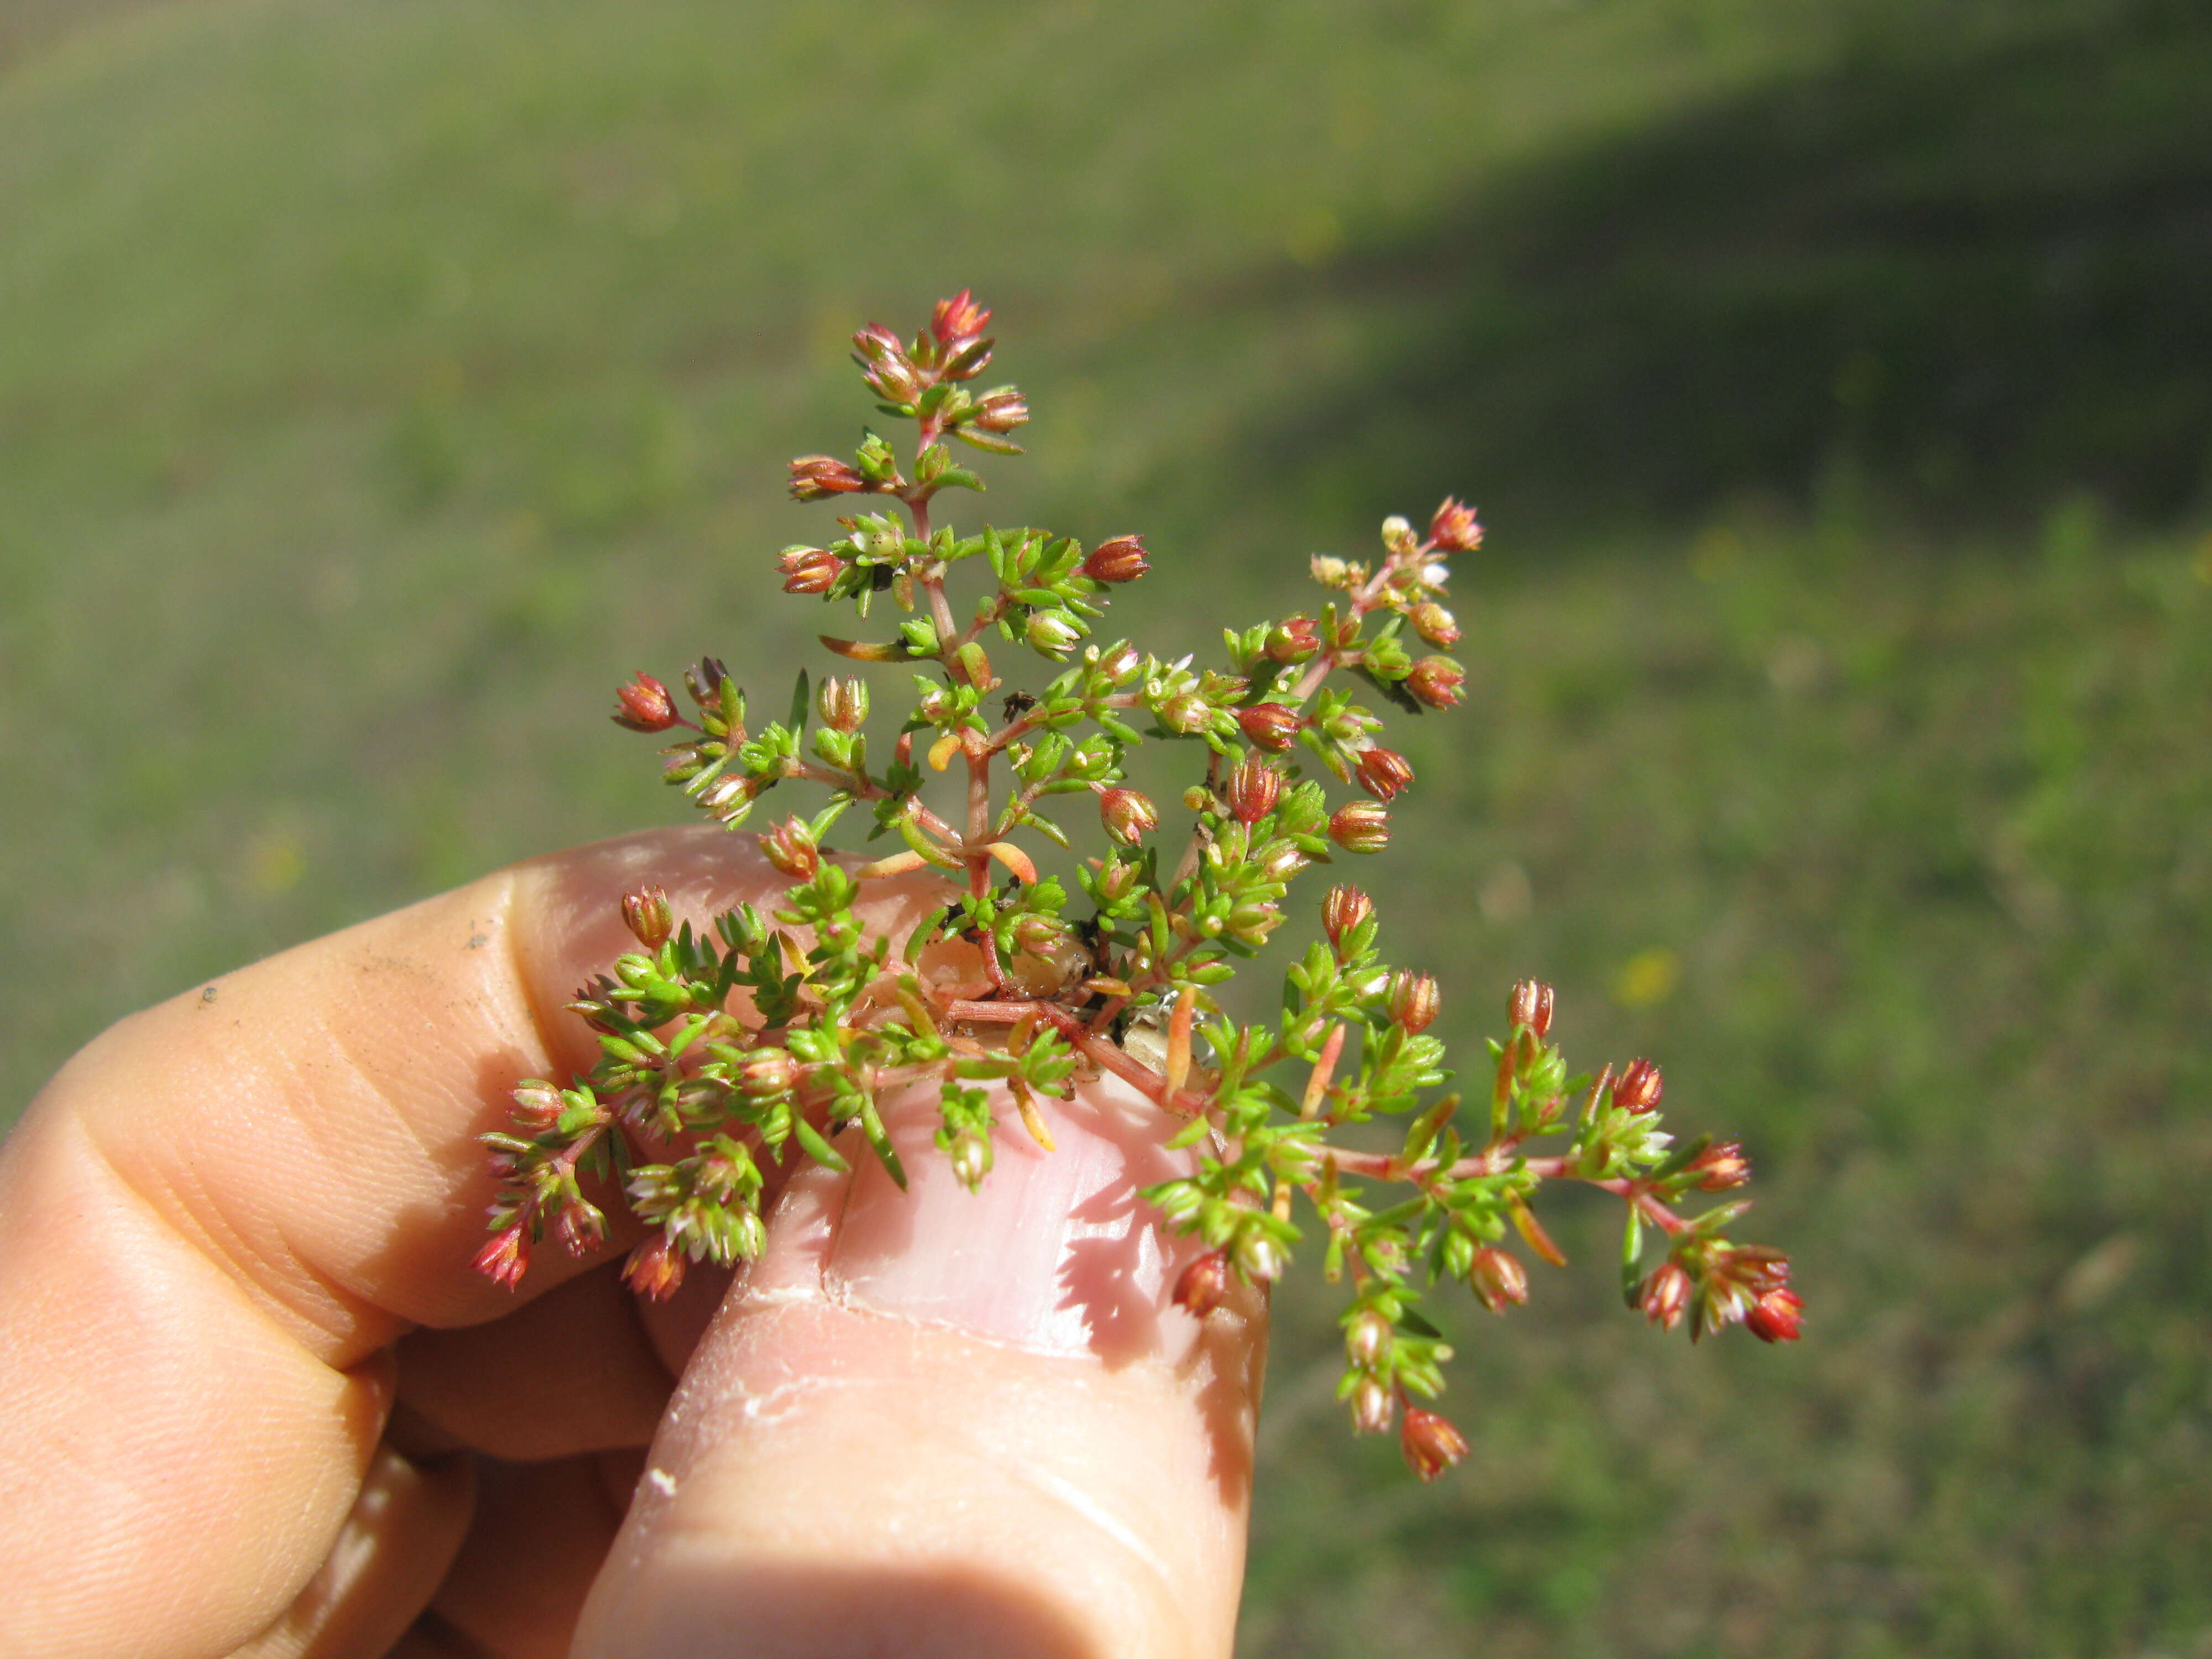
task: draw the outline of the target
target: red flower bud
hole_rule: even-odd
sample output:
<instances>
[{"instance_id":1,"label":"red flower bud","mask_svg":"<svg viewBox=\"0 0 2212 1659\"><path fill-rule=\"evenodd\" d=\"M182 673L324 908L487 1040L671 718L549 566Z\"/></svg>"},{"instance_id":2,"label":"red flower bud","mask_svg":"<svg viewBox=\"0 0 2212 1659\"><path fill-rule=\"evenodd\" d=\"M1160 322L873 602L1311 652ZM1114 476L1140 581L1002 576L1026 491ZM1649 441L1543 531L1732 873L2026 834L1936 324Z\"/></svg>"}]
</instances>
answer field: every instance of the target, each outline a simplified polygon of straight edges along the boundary
<instances>
[{"instance_id":1,"label":"red flower bud","mask_svg":"<svg viewBox=\"0 0 2212 1659\"><path fill-rule=\"evenodd\" d=\"M1688 1163L1687 1170L1700 1176L1697 1184L1702 1191L1718 1193L1742 1185L1750 1178L1750 1166L1739 1143L1726 1143L1708 1148Z\"/></svg>"},{"instance_id":2,"label":"red flower bud","mask_svg":"<svg viewBox=\"0 0 2212 1659\"><path fill-rule=\"evenodd\" d=\"M1149 568L1141 537L1133 534L1115 537L1098 545L1081 563L1081 574L1098 582L1116 584L1133 581L1146 574Z\"/></svg>"},{"instance_id":3,"label":"red flower bud","mask_svg":"<svg viewBox=\"0 0 2212 1659\"><path fill-rule=\"evenodd\" d=\"M1361 787L1380 801L1388 802L1413 781L1413 768L1401 753L1376 746L1359 752L1354 769L1355 778Z\"/></svg>"},{"instance_id":4,"label":"red flower bud","mask_svg":"<svg viewBox=\"0 0 2212 1659\"><path fill-rule=\"evenodd\" d=\"M559 1090L551 1082L532 1079L518 1085L510 1094L514 1106L514 1120L518 1125L539 1133L552 1127L566 1106Z\"/></svg>"},{"instance_id":5,"label":"red flower bud","mask_svg":"<svg viewBox=\"0 0 2212 1659\"><path fill-rule=\"evenodd\" d=\"M971 1132L954 1137L947 1151L951 1171L957 1180L971 1192L976 1191L992 1168L994 1161L993 1149L988 1139Z\"/></svg>"},{"instance_id":6,"label":"red flower bud","mask_svg":"<svg viewBox=\"0 0 2212 1659\"><path fill-rule=\"evenodd\" d=\"M919 370L902 349L889 352L863 369L863 381L884 402L899 404L911 404L921 394L922 384Z\"/></svg>"},{"instance_id":7,"label":"red flower bud","mask_svg":"<svg viewBox=\"0 0 2212 1659\"><path fill-rule=\"evenodd\" d=\"M1099 797L1103 824L1111 838L1123 846L1136 845L1143 836L1158 826L1158 811L1149 799L1136 790L1119 787L1104 790Z\"/></svg>"},{"instance_id":8,"label":"red flower bud","mask_svg":"<svg viewBox=\"0 0 2212 1659\"><path fill-rule=\"evenodd\" d=\"M863 490L866 482L861 474L849 464L828 455L811 455L797 458L789 462L791 493L800 501L820 500L832 495Z\"/></svg>"},{"instance_id":9,"label":"red flower bud","mask_svg":"<svg viewBox=\"0 0 2212 1659\"><path fill-rule=\"evenodd\" d=\"M796 881L811 880L819 869L819 854L811 832L804 822L793 817L757 839L764 855L776 870Z\"/></svg>"},{"instance_id":10,"label":"red flower bud","mask_svg":"<svg viewBox=\"0 0 2212 1659\"><path fill-rule=\"evenodd\" d=\"M708 811L728 818L736 816L757 794L759 787L755 781L740 775L726 774L714 780L698 797L700 805Z\"/></svg>"},{"instance_id":11,"label":"red flower bud","mask_svg":"<svg viewBox=\"0 0 2212 1659\"><path fill-rule=\"evenodd\" d=\"M1469 1450L1468 1443L1449 1420L1438 1414L1409 1405L1406 1408L1401 1432L1401 1449L1409 1466L1423 1481L1432 1481L1463 1459Z\"/></svg>"},{"instance_id":12,"label":"red flower bud","mask_svg":"<svg viewBox=\"0 0 2212 1659\"><path fill-rule=\"evenodd\" d=\"M1545 1038L1552 1024L1554 997L1553 987L1536 981L1525 980L1513 985L1509 1001L1509 1018L1515 1025L1527 1027L1540 1042Z\"/></svg>"},{"instance_id":13,"label":"red flower bud","mask_svg":"<svg viewBox=\"0 0 2212 1659\"><path fill-rule=\"evenodd\" d=\"M1431 975L1400 969L1390 979L1387 1001L1393 1020L1409 1034L1418 1034L1432 1024L1438 1010L1440 998L1437 983Z\"/></svg>"},{"instance_id":14,"label":"red flower bud","mask_svg":"<svg viewBox=\"0 0 2212 1659\"><path fill-rule=\"evenodd\" d=\"M1637 1115L1650 1112L1657 1107L1663 1095L1663 1084L1659 1066L1646 1059L1639 1058L1630 1062L1613 1084L1613 1103Z\"/></svg>"},{"instance_id":15,"label":"red flower bud","mask_svg":"<svg viewBox=\"0 0 2212 1659\"><path fill-rule=\"evenodd\" d=\"M1438 550L1444 551L1472 551L1480 547L1483 532L1473 509L1448 496L1431 520L1430 538Z\"/></svg>"},{"instance_id":16,"label":"red flower bud","mask_svg":"<svg viewBox=\"0 0 2212 1659\"><path fill-rule=\"evenodd\" d=\"M1528 1279L1525 1267L1515 1255L1492 1245L1478 1249L1469 1271L1469 1285L1485 1305L1493 1312L1503 1312L1510 1306L1525 1304L1528 1298Z\"/></svg>"},{"instance_id":17,"label":"red flower bud","mask_svg":"<svg viewBox=\"0 0 2212 1659\"><path fill-rule=\"evenodd\" d=\"M869 708L869 693L866 682L859 677L825 677L816 691L816 712L824 724L841 732L852 733L865 722Z\"/></svg>"},{"instance_id":18,"label":"red flower bud","mask_svg":"<svg viewBox=\"0 0 2212 1659\"><path fill-rule=\"evenodd\" d=\"M1430 656L1415 662L1404 684L1408 690L1422 702L1432 708L1445 708L1457 706L1463 699L1464 670L1452 659L1440 656Z\"/></svg>"},{"instance_id":19,"label":"red flower bud","mask_svg":"<svg viewBox=\"0 0 2212 1659\"><path fill-rule=\"evenodd\" d=\"M669 938L673 927L672 914L665 890L657 885L636 890L624 896L620 902L625 923L640 943L648 950L656 950Z\"/></svg>"},{"instance_id":20,"label":"red flower bud","mask_svg":"<svg viewBox=\"0 0 2212 1659\"><path fill-rule=\"evenodd\" d=\"M1272 753L1283 753L1291 747L1306 722L1303 715L1285 705L1274 702L1261 702L1239 711L1237 718L1246 738L1259 749Z\"/></svg>"},{"instance_id":21,"label":"red flower bud","mask_svg":"<svg viewBox=\"0 0 2212 1659\"><path fill-rule=\"evenodd\" d=\"M1273 811L1279 798L1282 777L1273 768L1255 757L1247 757L1232 769L1224 789L1231 813L1240 823L1252 824Z\"/></svg>"},{"instance_id":22,"label":"red flower bud","mask_svg":"<svg viewBox=\"0 0 2212 1659\"><path fill-rule=\"evenodd\" d=\"M714 658L708 655L684 671L684 681L695 702L704 707L719 701L720 685L728 677L725 664Z\"/></svg>"},{"instance_id":23,"label":"red flower bud","mask_svg":"<svg viewBox=\"0 0 2212 1659\"><path fill-rule=\"evenodd\" d=\"M1639 1293L1638 1305L1650 1323L1670 1331L1679 1324L1689 1304L1694 1288L1689 1273L1679 1264L1670 1260L1647 1277Z\"/></svg>"},{"instance_id":24,"label":"red flower bud","mask_svg":"<svg viewBox=\"0 0 2212 1659\"><path fill-rule=\"evenodd\" d=\"M1083 627L1069 611L1057 607L1045 607L1030 613L1024 629L1024 641L1042 653L1056 659L1062 656L1083 638Z\"/></svg>"},{"instance_id":25,"label":"red flower bud","mask_svg":"<svg viewBox=\"0 0 2212 1659\"><path fill-rule=\"evenodd\" d=\"M738 1068L736 1080L743 1092L754 1100L770 1099L788 1092L795 1085L799 1073L798 1066L788 1051L780 1048L764 1047L747 1052Z\"/></svg>"},{"instance_id":26,"label":"red flower bud","mask_svg":"<svg viewBox=\"0 0 2212 1659\"><path fill-rule=\"evenodd\" d=\"M1330 818L1328 830L1331 839L1347 851L1360 853L1378 853L1387 846L1389 837L1388 813L1381 805L1356 800L1340 808Z\"/></svg>"},{"instance_id":27,"label":"red flower bud","mask_svg":"<svg viewBox=\"0 0 2212 1659\"><path fill-rule=\"evenodd\" d=\"M526 1273L531 1250L524 1224L516 1222L495 1235L474 1257L472 1266L504 1289L513 1290Z\"/></svg>"},{"instance_id":28,"label":"red flower bud","mask_svg":"<svg viewBox=\"0 0 2212 1659\"><path fill-rule=\"evenodd\" d=\"M595 1206L579 1198L565 1205L555 1220L555 1237L572 1255L583 1255L604 1244L607 1232L605 1215Z\"/></svg>"},{"instance_id":29,"label":"red flower bud","mask_svg":"<svg viewBox=\"0 0 2212 1659\"><path fill-rule=\"evenodd\" d=\"M804 594L823 592L833 586L845 568L842 559L827 550L793 546L779 556L778 567L785 577L784 592Z\"/></svg>"},{"instance_id":30,"label":"red flower bud","mask_svg":"<svg viewBox=\"0 0 2212 1659\"><path fill-rule=\"evenodd\" d=\"M1323 909L1324 927L1333 945L1341 945L1345 935L1367 921L1373 912L1372 902L1363 890L1353 885L1341 884L1331 888L1325 900Z\"/></svg>"},{"instance_id":31,"label":"red flower bud","mask_svg":"<svg viewBox=\"0 0 2212 1659\"><path fill-rule=\"evenodd\" d=\"M1119 641L1102 653L1097 665L1100 672L1109 683L1118 685L1134 676L1142 666L1143 658L1128 641Z\"/></svg>"},{"instance_id":32,"label":"red flower bud","mask_svg":"<svg viewBox=\"0 0 2212 1659\"><path fill-rule=\"evenodd\" d=\"M1395 1411L1395 1398L1392 1391L1376 1377L1364 1376L1354 1386L1350 1400L1353 1429L1356 1433L1377 1433L1385 1431L1390 1427Z\"/></svg>"},{"instance_id":33,"label":"red flower bud","mask_svg":"<svg viewBox=\"0 0 2212 1659\"><path fill-rule=\"evenodd\" d=\"M670 691L661 681L641 671L634 681L617 688L618 710L612 717L617 723L635 732L655 732L666 730L676 723L677 717Z\"/></svg>"},{"instance_id":34,"label":"red flower bud","mask_svg":"<svg viewBox=\"0 0 2212 1659\"><path fill-rule=\"evenodd\" d=\"M1346 1340L1347 1358L1352 1364L1364 1370L1371 1370L1389 1346L1392 1337L1390 1321L1370 1307L1358 1314L1346 1328Z\"/></svg>"},{"instance_id":35,"label":"red flower bud","mask_svg":"<svg viewBox=\"0 0 2212 1659\"><path fill-rule=\"evenodd\" d=\"M931 331L941 346L976 337L988 324L992 313L975 302L970 290L963 289L957 295L938 301L933 310Z\"/></svg>"},{"instance_id":36,"label":"red flower bud","mask_svg":"<svg viewBox=\"0 0 2212 1659\"><path fill-rule=\"evenodd\" d=\"M1434 601L1424 601L1414 605L1408 613L1408 619L1421 638L1433 646L1447 649L1460 641L1462 634L1450 611Z\"/></svg>"},{"instance_id":37,"label":"red flower bud","mask_svg":"<svg viewBox=\"0 0 2212 1659\"><path fill-rule=\"evenodd\" d=\"M1188 736L1205 730L1212 724L1212 707L1197 692L1182 692L1169 699L1159 710L1158 717L1163 726L1173 732Z\"/></svg>"},{"instance_id":38,"label":"red flower bud","mask_svg":"<svg viewBox=\"0 0 2212 1659\"><path fill-rule=\"evenodd\" d=\"M1024 396L1016 388L1007 387L989 392L978 400L971 423L987 431L1001 434L1010 432L1030 421L1030 410Z\"/></svg>"},{"instance_id":39,"label":"red flower bud","mask_svg":"<svg viewBox=\"0 0 2212 1659\"><path fill-rule=\"evenodd\" d=\"M903 344L898 336L882 324L871 323L851 337L856 350L864 360L871 363L881 361L888 356L903 352Z\"/></svg>"},{"instance_id":40,"label":"red flower bud","mask_svg":"<svg viewBox=\"0 0 2212 1659\"><path fill-rule=\"evenodd\" d=\"M665 1300L679 1287L684 1277L686 1264L683 1255L672 1247L665 1233L657 1232L634 1249L626 1263L623 1275L633 1291L657 1302Z\"/></svg>"},{"instance_id":41,"label":"red flower bud","mask_svg":"<svg viewBox=\"0 0 2212 1659\"><path fill-rule=\"evenodd\" d=\"M1802 1301L1791 1291L1784 1288L1772 1290L1761 1297L1746 1316L1743 1322L1755 1335L1770 1343L1798 1340L1801 1332Z\"/></svg>"},{"instance_id":42,"label":"red flower bud","mask_svg":"<svg viewBox=\"0 0 2212 1659\"><path fill-rule=\"evenodd\" d=\"M1207 1316L1224 1301L1230 1286L1230 1268L1225 1253L1217 1249L1194 1260L1180 1273L1172 1296L1176 1304L1200 1320Z\"/></svg>"},{"instance_id":43,"label":"red flower bud","mask_svg":"<svg viewBox=\"0 0 2212 1659\"><path fill-rule=\"evenodd\" d=\"M1288 1264L1281 1247L1257 1228L1243 1230L1236 1243L1236 1262L1248 1281L1256 1285L1269 1285L1280 1278Z\"/></svg>"},{"instance_id":44,"label":"red flower bud","mask_svg":"<svg viewBox=\"0 0 2212 1659\"><path fill-rule=\"evenodd\" d=\"M1318 623L1311 617L1297 616L1276 623L1266 635L1265 652L1273 661L1287 665L1303 662L1310 659L1322 647Z\"/></svg>"}]
</instances>

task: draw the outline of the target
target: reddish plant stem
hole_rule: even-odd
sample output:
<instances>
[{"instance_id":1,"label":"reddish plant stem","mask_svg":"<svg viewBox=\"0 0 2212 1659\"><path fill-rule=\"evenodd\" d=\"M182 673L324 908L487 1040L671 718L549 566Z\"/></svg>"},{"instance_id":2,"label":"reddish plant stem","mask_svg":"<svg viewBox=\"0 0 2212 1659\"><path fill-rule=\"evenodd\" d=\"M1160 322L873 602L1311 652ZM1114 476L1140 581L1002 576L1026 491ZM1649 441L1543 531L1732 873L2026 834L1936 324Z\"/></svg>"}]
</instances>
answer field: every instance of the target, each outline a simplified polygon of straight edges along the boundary
<instances>
[{"instance_id":1,"label":"reddish plant stem","mask_svg":"<svg viewBox=\"0 0 2212 1659\"><path fill-rule=\"evenodd\" d=\"M1170 893L1195 877L1207 840L1202 826L1194 823L1189 841L1179 861L1169 890ZM1219 771L1222 757L1217 753L1210 753L1205 787L1218 797L1220 783Z\"/></svg>"},{"instance_id":2,"label":"reddish plant stem","mask_svg":"<svg viewBox=\"0 0 2212 1659\"><path fill-rule=\"evenodd\" d=\"M1040 724L1034 715L1024 715L1011 722L985 740L985 749L993 754L1000 751L1012 743L1039 728ZM1142 699L1137 692L1114 693L1098 701L1097 707L1112 708L1133 708L1141 706Z\"/></svg>"},{"instance_id":3,"label":"reddish plant stem","mask_svg":"<svg viewBox=\"0 0 2212 1659\"><path fill-rule=\"evenodd\" d=\"M891 792L861 774L838 771L808 762L800 762L791 775L842 791L860 799L890 799ZM921 803L918 797L908 798L915 820L957 854L963 848L963 838L951 825Z\"/></svg>"},{"instance_id":4,"label":"reddish plant stem","mask_svg":"<svg viewBox=\"0 0 2212 1659\"><path fill-rule=\"evenodd\" d=\"M1392 572L1400 568L1428 559L1435 549L1434 540L1424 540L1410 556L1387 556L1371 577L1356 591L1347 595L1347 606L1353 619L1364 618L1373 609ZM1355 665L1363 653L1340 651L1333 643L1326 646L1309 664L1295 686L1292 699L1294 706L1304 703L1334 669Z\"/></svg>"},{"instance_id":5,"label":"reddish plant stem","mask_svg":"<svg viewBox=\"0 0 2212 1659\"><path fill-rule=\"evenodd\" d=\"M1341 1172L1372 1179L1409 1180L1425 1187L1438 1180L1457 1180L1481 1175L1503 1173L1507 1165L1487 1152L1443 1167L1429 1159L1407 1166L1391 1156L1325 1146L1316 1149L1319 1156L1335 1164ZM1644 1215L1672 1236L1686 1231L1690 1224L1656 1197L1640 1182L1626 1177L1598 1178L1577 1175L1568 1157L1523 1159L1518 1166L1541 1177L1577 1180L1633 1203Z\"/></svg>"},{"instance_id":6,"label":"reddish plant stem","mask_svg":"<svg viewBox=\"0 0 2212 1659\"><path fill-rule=\"evenodd\" d=\"M1157 1104L1176 1115L1188 1117L1211 1103L1184 1091L1169 1091L1163 1079L1134 1060L1111 1042L1094 1034L1082 1021L1056 1004L1036 1000L955 1000L944 1007L944 1018L957 1022L1012 1025L1029 1017L1051 1024L1075 1049L1138 1089Z\"/></svg>"}]
</instances>

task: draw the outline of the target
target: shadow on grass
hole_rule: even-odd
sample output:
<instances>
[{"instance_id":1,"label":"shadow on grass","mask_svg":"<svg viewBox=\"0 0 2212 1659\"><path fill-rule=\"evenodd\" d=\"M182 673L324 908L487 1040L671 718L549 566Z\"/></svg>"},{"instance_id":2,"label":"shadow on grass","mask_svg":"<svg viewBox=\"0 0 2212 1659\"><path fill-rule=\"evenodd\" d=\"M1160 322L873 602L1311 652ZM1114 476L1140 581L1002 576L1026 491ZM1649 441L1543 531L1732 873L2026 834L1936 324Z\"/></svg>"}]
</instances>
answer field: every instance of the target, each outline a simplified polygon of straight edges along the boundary
<instances>
[{"instance_id":1,"label":"shadow on grass","mask_svg":"<svg viewBox=\"0 0 2212 1659\"><path fill-rule=\"evenodd\" d=\"M2106 6L2028 39L1946 48L1895 35L1815 76L1764 85L1670 126L1644 127L1480 190L1417 236L1358 249L1258 297L1273 306L1383 306L1400 328L1395 359L1356 386L1331 386L1255 440L1254 465L1365 499L1423 500L1466 480L1483 480L1485 509L1522 524L1682 515L1747 493L1802 501L1842 475L1939 515L2003 520L2086 488L2130 516L2161 520L2203 505L2212 456L2212 12L2179 4Z\"/></svg>"}]
</instances>

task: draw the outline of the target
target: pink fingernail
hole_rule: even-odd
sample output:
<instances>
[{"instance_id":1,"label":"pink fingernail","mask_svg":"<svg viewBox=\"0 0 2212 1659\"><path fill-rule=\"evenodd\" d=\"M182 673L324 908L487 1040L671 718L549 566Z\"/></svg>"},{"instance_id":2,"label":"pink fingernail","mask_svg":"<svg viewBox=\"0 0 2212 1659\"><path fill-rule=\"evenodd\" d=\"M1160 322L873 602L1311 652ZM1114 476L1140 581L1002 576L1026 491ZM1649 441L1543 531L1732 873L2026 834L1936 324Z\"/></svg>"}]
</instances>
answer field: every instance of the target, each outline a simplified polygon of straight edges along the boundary
<instances>
[{"instance_id":1,"label":"pink fingernail","mask_svg":"<svg viewBox=\"0 0 2212 1659\"><path fill-rule=\"evenodd\" d=\"M857 1170L837 1206L832 1192L813 1180L798 1185L776 1221L781 1237L748 1287L756 1291L803 1290L811 1257L823 1294L856 1308L934 1323L1036 1352L1092 1355L1114 1366L1149 1357L1180 1360L1197 1338L1199 1323L1171 1303L1172 1287L1183 1266L1200 1251L1194 1241L1169 1234L1138 1189L1188 1172L1188 1157L1161 1147L1158 1107L1111 1078L1083 1086L1079 1101L1037 1103L1056 1149L1047 1153L1028 1134L1011 1099L994 1091L994 1165L975 1192L962 1186L932 1139L939 1121L935 1090L920 1087L884 1103L885 1118L910 1184L903 1194L864 1147L855 1148Z\"/></svg>"}]
</instances>

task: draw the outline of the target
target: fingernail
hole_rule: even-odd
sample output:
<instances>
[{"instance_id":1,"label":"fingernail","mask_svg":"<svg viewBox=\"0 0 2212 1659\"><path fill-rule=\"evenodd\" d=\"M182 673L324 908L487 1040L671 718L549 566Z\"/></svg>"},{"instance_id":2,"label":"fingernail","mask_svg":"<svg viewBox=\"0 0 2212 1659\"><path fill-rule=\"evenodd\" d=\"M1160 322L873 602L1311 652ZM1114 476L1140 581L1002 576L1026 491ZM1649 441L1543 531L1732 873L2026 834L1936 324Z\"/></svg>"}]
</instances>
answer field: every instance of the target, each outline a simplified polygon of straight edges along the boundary
<instances>
[{"instance_id":1,"label":"fingernail","mask_svg":"<svg viewBox=\"0 0 2212 1659\"><path fill-rule=\"evenodd\" d=\"M1115 1079L1081 1085L1076 1101L1037 1101L1054 1150L1046 1152L1027 1133L1010 1097L994 1091L994 1165L975 1192L961 1185L933 1139L939 1120L935 1087L923 1085L884 1102L885 1121L909 1182L904 1193L863 1146L856 1151L856 1172L838 1193L819 1180L795 1182L775 1229L783 1235L751 1280L755 1291L787 1293L806 1288L810 1257L820 1293L854 1308L936 1324L1038 1352L1092 1355L1115 1365L1141 1358L1180 1358L1195 1340L1199 1323L1172 1304L1172 1285L1200 1246L1169 1233L1139 1189L1188 1172L1188 1157L1162 1146L1170 1126L1157 1106Z\"/></svg>"}]
</instances>

